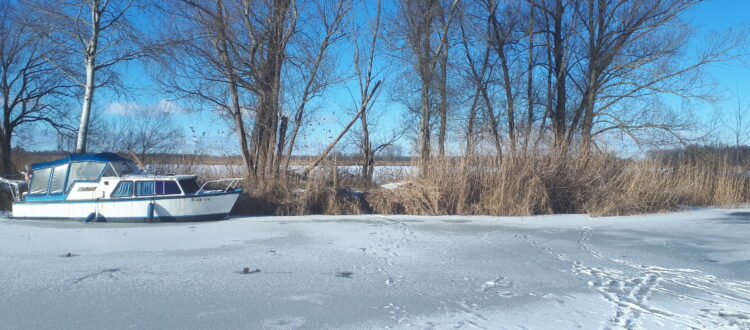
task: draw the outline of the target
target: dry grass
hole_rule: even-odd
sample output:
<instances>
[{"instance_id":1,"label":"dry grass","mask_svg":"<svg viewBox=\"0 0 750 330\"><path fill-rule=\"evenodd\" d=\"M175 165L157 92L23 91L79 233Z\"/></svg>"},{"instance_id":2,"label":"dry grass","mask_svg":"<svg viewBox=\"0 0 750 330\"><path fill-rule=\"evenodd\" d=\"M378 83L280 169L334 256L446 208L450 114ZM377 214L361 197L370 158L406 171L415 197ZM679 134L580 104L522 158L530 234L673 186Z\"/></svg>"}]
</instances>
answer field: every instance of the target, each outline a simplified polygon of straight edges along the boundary
<instances>
[{"instance_id":1,"label":"dry grass","mask_svg":"<svg viewBox=\"0 0 750 330\"><path fill-rule=\"evenodd\" d=\"M718 160L708 163L666 166L650 161L627 161L605 156L577 159L530 156L515 156L501 160L484 159L441 160L431 164L428 175L412 179L409 183L394 189L376 189L367 193L367 200L376 213L434 215L452 214L519 215L562 213L586 213L596 216L622 215L661 212L675 210L679 205L702 206L729 206L750 201L750 181L745 172Z\"/></svg>"}]
</instances>

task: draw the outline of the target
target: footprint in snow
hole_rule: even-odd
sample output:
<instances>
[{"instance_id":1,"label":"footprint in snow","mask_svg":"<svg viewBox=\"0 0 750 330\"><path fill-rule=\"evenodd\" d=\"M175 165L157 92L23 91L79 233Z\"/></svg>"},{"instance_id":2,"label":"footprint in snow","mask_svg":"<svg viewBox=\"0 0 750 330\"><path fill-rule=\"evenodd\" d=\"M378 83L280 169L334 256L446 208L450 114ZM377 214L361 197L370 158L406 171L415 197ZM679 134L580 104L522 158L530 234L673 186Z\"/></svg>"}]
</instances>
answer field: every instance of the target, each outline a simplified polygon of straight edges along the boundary
<instances>
[{"instance_id":1,"label":"footprint in snow","mask_svg":"<svg viewBox=\"0 0 750 330\"><path fill-rule=\"evenodd\" d=\"M261 272L261 270L256 268L257 269L252 270L248 267L244 267L242 271L238 271L237 273L245 275L248 274L255 274Z\"/></svg>"},{"instance_id":2,"label":"footprint in snow","mask_svg":"<svg viewBox=\"0 0 750 330\"><path fill-rule=\"evenodd\" d=\"M339 277L348 278L352 278L353 272L349 271L337 271L335 275L335 276Z\"/></svg>"}]
</instances>

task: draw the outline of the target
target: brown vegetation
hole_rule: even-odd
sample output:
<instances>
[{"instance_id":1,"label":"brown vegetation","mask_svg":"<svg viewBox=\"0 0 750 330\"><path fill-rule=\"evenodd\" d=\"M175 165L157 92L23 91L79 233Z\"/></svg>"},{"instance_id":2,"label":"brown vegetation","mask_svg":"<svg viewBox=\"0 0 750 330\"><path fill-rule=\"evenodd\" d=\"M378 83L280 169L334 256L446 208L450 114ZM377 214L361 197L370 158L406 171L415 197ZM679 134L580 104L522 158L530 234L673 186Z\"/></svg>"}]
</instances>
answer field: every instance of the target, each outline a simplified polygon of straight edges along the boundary
<instances>
[{"instance_id":1,"label":"brown vegetation","mask_svg":"<svg viewBox=\"0 0 750 330\"><path fill-rule=\"evenodd\" d=\"M308 214L359 214L468 215L517 216L543 214L584 213L594 216L610 216L675 211L680 206L727 206L750 202L750 180L745 169L730 165L719 158L711 162L667 164L654 160L624 160L609 156L592 156L587 159L546 156L518 156L502 158L467 158L463 157L436 159L430 165L430 176L421 177L415 172L399 184L388 188L370 185L356 176L347 176L333 171L330 165L306 179L294 175L285 183L279 181L262 188L247 186L248 195L238 202L236 213L250 214L303 215Z\"/></svg>"}]
</instances>

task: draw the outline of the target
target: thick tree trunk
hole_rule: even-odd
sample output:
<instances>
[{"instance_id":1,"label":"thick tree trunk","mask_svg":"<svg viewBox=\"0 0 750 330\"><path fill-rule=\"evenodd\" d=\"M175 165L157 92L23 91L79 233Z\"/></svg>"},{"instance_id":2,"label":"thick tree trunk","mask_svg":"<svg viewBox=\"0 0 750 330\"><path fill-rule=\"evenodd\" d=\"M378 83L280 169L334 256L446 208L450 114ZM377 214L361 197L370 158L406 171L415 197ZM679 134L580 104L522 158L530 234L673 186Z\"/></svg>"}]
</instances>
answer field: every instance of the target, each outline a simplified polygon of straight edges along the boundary
<instances>
[{"instance_id":1,"label":"thick tree trunk","mask_svg":"<svg viewBox=\"0 0 750 330\"><path fill-rule=\"evenodd\" d=\"M277 173L276 166L277 137L279 121L279 104L281 73L282 64L284 57L286 41L284 37L285 25L285 18L290 7L290 0L274 0L273 5L268 44L264 63L261 68L262 72L260 84L260 100L253 132L253 144L256 155L256 175L263 179Z\"/></svg>"},{"instance_id":2,"label":"thick tree trunk","mask_svg":"<svg viewBox=\"0 0 750 330\"><path fill-rule=\"evenodd\" d=\"M565 154L567 150L566 139L566 106L567 101L565 55L565 49L563 33L562 29L564 8L561 0L557 0L553 18L554 22L553 35L553 49L555 82L555 89L556 101L553 113L552 112L555 149L561 154Z\"/></svg>"},{"instance_id":3,"label":"thick tree trunk","mask_svg":"<svg viewBox=\"0 0 750 330\"><path fill-rule=\"evenodd\" d=\"M10 174L16 171L11 159L11 131L4 131L0 137L0 174Z\"/></svg>"}]
</instances>

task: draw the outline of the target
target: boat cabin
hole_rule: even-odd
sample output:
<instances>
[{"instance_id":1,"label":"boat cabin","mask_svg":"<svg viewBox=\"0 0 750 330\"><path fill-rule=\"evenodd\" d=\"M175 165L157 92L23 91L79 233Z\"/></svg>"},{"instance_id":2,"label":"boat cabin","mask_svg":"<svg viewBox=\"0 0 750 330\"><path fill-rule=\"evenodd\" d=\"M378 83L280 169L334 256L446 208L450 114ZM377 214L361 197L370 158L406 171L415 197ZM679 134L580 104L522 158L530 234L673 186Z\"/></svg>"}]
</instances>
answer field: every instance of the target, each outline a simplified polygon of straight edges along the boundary
<instances>
[{"instance_id":1,"label":"boat cabin","mask_svg":"<svg viewBox=\"0 0 750 330\"><path fill-rule=\"evenodd\" d=\"M96 199L141 198L152 198L156 196L194 194L199 190L195 176L162 176L150 174L140 171L134 163L113 153L100 153L98 154L72 154L66 158L50 162L34 164L31 168L31 178L28 191L24 197L25 201L85 200Z\"/></svg>"}]
</instances>

